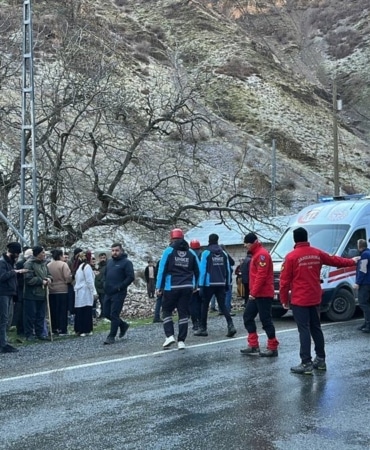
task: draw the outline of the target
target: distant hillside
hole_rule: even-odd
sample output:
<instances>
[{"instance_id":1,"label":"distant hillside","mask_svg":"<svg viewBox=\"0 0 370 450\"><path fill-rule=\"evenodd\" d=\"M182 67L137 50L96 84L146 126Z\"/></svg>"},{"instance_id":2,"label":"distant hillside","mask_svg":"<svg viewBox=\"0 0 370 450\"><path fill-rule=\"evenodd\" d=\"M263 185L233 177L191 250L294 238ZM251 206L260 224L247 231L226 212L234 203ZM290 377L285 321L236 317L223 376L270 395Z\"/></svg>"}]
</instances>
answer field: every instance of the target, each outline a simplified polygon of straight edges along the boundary
<instances>
[{"instance_id":1,"label":"distant hillside","mask_svg":"<svg viewBox=\"0 0 370 450\"><path fill-rule=\"evenodd\" d=\"M187 228L206 217L258 217L271 214L272 195L276 196L276 214L283 214L297 211L320 195L333 193L333 130L332 91L334 79L343 102L343 110L338 112L339 178L342 193L370 191L369 100L369 1L301 0L274 1L160 0L59 0L34 3L35 74L40 228L41 238L49 245L70 245L84 237L87 231L104 225L112 229L165 230L175 225ZM19 90L20 84L21 2L2 0L0 4L1 49L0 152L0 200L2 211L17 225L19 187L19 132L21 121ZM272 139L277 143L276 190L272 192ZM0 239L5 240L7 226L0 223Z\"/></svg>"}]
</instances>

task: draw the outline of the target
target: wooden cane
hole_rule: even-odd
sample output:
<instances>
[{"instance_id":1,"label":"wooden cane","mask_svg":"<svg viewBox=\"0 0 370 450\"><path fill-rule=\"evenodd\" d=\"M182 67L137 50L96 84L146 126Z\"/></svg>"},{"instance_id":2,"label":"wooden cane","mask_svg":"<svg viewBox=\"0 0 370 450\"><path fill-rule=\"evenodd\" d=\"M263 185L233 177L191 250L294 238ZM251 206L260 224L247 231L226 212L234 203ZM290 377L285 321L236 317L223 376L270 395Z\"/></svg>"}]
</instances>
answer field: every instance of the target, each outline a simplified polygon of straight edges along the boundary
<instances>
[{"instance_id":1,"label":"wooden cane","mask_svg":"<svg viewBox=\"0 0 370 450\"><path fill-rule=\"evenodd\" d=\"M51 315L49 297L49 289L47 285L46 286L46 302L47 310L49 325L50 339L52 343L53 340L52 326L51 319Z\"/></svg>"}]
</instances>

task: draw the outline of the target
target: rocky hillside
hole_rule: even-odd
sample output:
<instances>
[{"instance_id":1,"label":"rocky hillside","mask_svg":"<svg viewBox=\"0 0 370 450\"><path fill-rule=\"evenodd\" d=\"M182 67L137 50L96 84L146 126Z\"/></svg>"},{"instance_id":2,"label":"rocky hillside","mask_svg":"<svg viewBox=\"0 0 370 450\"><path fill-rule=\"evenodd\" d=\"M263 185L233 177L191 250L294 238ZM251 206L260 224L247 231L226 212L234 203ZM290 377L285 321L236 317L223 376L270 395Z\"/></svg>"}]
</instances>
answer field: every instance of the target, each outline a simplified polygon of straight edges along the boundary
<instances>
[{"instance_id":1,"label":"rocky hillside","mask_svg":"<svg viewBox=\"0 0 370 450\"><path fill-rule=\"evenodd\" d=\"M316 199L317 195L333 194L333 83L343 99L343 110L338 113L339 159L339 179L342 193L370 192L369 98L369 0L342 1L338 0L188 0L59 0L55 1L34 1L36 114L38 123L37 141L40 158L38 168L42 197L40 216L43 239L51 245L71 244L85 236L90 228L127 226L132 231L166 229L175 224L188 228L207 214L242 214L263 215L271 212L272 139L276 141L276 213L293 212ZM1 171L5 176L0 198L9 217L18 198L18 183L13 179L19 168L13 149L19 147L20 108L17 104L19 67L21 1L1 0L2 43L1 102Z\"/></svg>"}]
</instances>

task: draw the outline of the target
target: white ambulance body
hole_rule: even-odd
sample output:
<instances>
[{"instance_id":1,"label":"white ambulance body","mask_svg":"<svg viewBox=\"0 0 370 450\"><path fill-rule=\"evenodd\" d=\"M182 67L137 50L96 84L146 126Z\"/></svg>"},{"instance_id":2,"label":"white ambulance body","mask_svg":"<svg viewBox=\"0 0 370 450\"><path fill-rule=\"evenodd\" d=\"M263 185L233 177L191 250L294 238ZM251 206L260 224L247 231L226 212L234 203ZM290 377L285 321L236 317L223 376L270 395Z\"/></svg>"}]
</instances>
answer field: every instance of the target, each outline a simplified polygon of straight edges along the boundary
<instances>
[{"instance_id":1,"label":"white ambulance body","mask_svg":"<svg viewBox=\"0 0 370 450\"><path fill-rule=\"evenodd\" d=\"M304 227L308 232L308 239L311 245L333 255L345 257L352 257L358 255L357 244L358 239L364 239L369 243L370 231L370 197L357 195L353 196L333 197L327 198L319 203L306 207L300 211L272 249L271 254L274 265L275 289L275 297L273 307L273 317L281 317L286 311L281 307L278 295L279 276L283 259L294 248L293 230L299 227ZM337 321L349 320L354 314L357 302L356 293L353 288L355 281L356 267L339 268L323 266L321 274L323 294L321 309L330 320Z\"/></svg>"}]
</instances>

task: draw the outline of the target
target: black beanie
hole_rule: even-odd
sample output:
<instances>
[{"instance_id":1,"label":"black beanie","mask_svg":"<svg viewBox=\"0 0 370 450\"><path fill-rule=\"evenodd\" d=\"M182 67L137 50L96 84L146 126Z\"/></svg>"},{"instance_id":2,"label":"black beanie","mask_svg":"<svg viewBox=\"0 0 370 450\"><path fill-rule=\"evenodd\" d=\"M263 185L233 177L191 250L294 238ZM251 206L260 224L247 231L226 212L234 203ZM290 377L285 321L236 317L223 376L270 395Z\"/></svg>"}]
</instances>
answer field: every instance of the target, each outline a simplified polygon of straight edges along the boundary
<instances>
[{"instance_id":1,"label":"black beanie","mask_svg":"<svg viewBox=\"0 0 370 450\"><path fill-rule=\"evenodd\" d=\"M17 242L9 242L11 243L7 244L7 248L9 252L9 253L14 254L18 254L18 255L22 252L21 245Z\"/></svg>"},{"instance_id":2,"label":"black beanie","mask_svg":"<svg viewBox=\"0 0 370 450\"><path fill-rule=\"evenodd\" d=\"M244 243L248 244L246 243L252 244L257 241L258 238L257 237L253 232L249 233L244 237Z\"/></svg>"},{"instance_id":3,"label":"black beanie","mask_svg":"<svg viewBox=\"0 0 370 450\"><path fill-rule=\"evenodd\" d=\"M83 252L83 249L79 248L76 248L73 252L74 257L80 253Z\"/></svg>"},{"instance_id":4,"label":"black beanie","mask_svg":"<svg viewBox=\"0 0 370 450\"><path fill-rule=\"evenodd\" d=\"M219 236L216 234L210 234L208 240L209 244L218 244Z\"/></svg>"},{"instance_id":5,"label":"black beanie","mask_svg":"<svg viewBox=\"0 0 370 450\"><path fill-rule=\"evenodd\" d=\"M45 249L41 246L35 246L32 248L33 256L37 257L37 255L38 255Z\"/></svg>"},{"instance_id":6,"label":"black beanie","mask_svg":"<svg viewBox=\"0 0 370 450\"><path fill-rule=\"evenodd\" d=\"M302 227L301 227L294 230L293 233L294 242L296 243L301 242L307 242L308 240L308 235L307 230Z\"/></svg>"}]
</instances>

